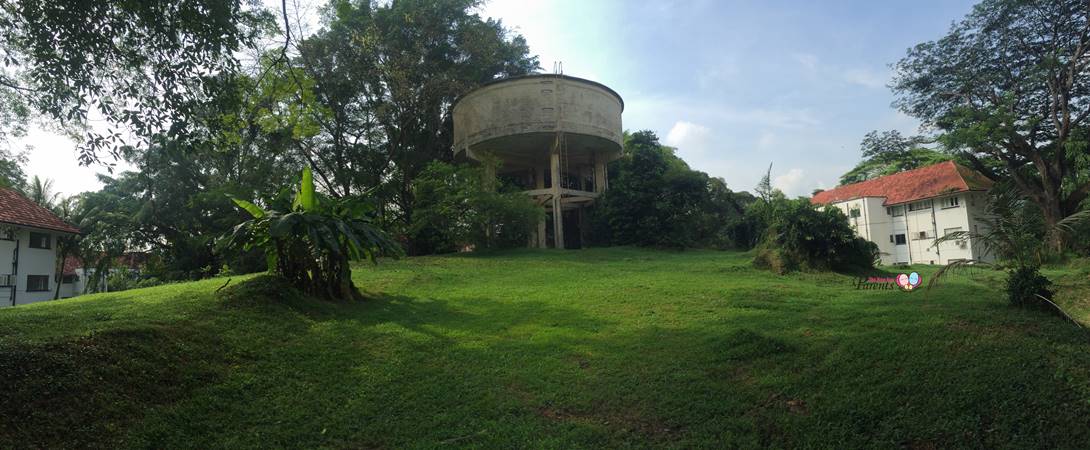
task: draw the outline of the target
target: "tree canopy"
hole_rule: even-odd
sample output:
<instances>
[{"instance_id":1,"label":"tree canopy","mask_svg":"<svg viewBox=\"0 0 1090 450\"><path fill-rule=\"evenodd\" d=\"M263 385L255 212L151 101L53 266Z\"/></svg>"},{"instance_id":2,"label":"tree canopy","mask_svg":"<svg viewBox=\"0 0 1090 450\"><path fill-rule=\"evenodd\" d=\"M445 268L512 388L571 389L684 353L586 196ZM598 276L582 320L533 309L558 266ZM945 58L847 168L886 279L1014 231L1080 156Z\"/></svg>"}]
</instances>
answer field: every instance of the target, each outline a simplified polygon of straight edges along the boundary
<instances>
[{"instance_id":1,"label":"tree canopy","mask_svg":"<svg viewBox=\"0 0 1090 450\"><path fill-rule=\"evenodd\" d=\"M241 0L186 0L163 2L61 2L45 0L16 0L0 5L0 32L5 37L0 47L5 68L0 74L0 97L12 101L0 103L0 117L7 119L1 126L18 132L28 116L37 112L60 126L83 134L79 148L82 163L101 162L104 151L119 159L130 144L150 145L153 137L162 133L181 141L189 137L195 110L216 98L215 77L237 71L239 64L235 54L252 43L269 26L272 15ZM91 117L101 117L111 127L103 133L87 127ZM138 142L127 142L130 135Z\"/></svg>"},{"instance_id":2,"label":"tree canopy","mask_svg":"<svg viewBox=\"0 0 1090 450\"><path fill-rule=\"evenodd\" d=\"M955 156L924 146L928 140L920 136L904 137L897 129L883 132L873 131L866 135L860 145L863 160L851 170L840 177L839 183L843 185L855 183L903 171L910 170L949 160L955 159Z\"/></svg>"},{"instance_id":3,"label":"tree canopy","mask_svg":"<svg viewBox=\"0 0 1090 450\"><path fill-rule=\"evenodd\" d=\"M1080 0L984 0L940 39L916 45L895 67L894 91L898 96L897 107L939 131L942 144L964 156L975 168L996 179L1003 177L982 160L994 158L1022 193L1040 207L1047 224L1054 225L1078 211L1090 192L1090 159L1087 124L1090 111L1090 5Z\"/></svg>"}]
</instances>

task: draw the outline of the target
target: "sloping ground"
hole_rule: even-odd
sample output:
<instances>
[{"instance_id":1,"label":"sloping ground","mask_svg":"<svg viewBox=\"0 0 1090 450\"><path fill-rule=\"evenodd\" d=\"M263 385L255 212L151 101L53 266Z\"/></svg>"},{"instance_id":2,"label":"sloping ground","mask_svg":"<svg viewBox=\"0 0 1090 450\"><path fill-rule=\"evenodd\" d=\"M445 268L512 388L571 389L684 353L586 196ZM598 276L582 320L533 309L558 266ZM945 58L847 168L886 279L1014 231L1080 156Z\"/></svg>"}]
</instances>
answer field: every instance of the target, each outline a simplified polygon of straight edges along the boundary
<instances>
[{"instance_id":1,"label":"sloping ground","mask_svg":"<svg viewBox=\"0 0 1090 450\"><path fill-rule=\"evenodd\" d=\"M522 251L488 255L415 258L358 269L357 281L375 297L364 304L328 304L297 297L267 277L236 279L219 293L223 279L111 294L0 311L0 448L47 446L234 448L245 447L599 447L603 446L948 447L1086 447L1090 442L1090 340L1084 332L1053 316L1008 308L999 290L998 272L967 273L930 292L860 291L849 276L803 274L781 277L751 269L747 254L715 252L670 253L629 249L564 251Z\"/></svg>"}]
</instances>

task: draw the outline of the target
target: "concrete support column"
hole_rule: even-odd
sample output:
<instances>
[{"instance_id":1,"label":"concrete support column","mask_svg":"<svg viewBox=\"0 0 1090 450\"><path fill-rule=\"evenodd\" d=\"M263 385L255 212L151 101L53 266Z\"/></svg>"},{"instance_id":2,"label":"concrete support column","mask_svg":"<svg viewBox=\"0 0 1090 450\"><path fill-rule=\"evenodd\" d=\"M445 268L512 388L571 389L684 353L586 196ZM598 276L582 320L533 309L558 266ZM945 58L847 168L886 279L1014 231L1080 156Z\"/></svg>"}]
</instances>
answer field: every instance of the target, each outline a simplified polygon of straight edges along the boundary
<instances>
[{"instance_id":1,"label":"concrete support column","mask_svg":"<svg viewBox=\"0 0 1090 450\"><path fill-rule=\"evenodd\" d=\"M562 198L561 192L562 186L560 164L560 156L559 152L554 150L550 155L552 199L554 230L554 234L555 248L560 249L565 248L564 243L563 223Z\"/></svg>"},{"instance_id":2,"label":"concrete support column","mask_svg":"<svg viewBox=\"0 0 1090 450\"><path fill-rule=\"evenodd\" d=\"M539 222L537 227L536 244L537 248L547 248L547 217L543 216ZM535 188L538 189L546 189L545 178L546 168L542 166L534 168Z\"/></svg>"},{"instance_id":3,"label":"concrete support column","mask_svg":"<svg viewBox=\"0 0 1090 450\"><path fill-rule=\"evenodd\" d=\"M489 192L495 192L497 181L496 168L495 164L491 161L486 161L483 166L484 172L483 188Z\"/></svg>"},{"instance_id":4,"label":"concrete support column","mask_svg":"<svg viewBox=\"0 0 1090 450\"><path fill-rule=\"evenodd\" d=\"M607 187L607 169L606 162L599 156L595 154L594 177L594 182L595 192L600 193L604 192Z\"/></svg>"}]
</instances>

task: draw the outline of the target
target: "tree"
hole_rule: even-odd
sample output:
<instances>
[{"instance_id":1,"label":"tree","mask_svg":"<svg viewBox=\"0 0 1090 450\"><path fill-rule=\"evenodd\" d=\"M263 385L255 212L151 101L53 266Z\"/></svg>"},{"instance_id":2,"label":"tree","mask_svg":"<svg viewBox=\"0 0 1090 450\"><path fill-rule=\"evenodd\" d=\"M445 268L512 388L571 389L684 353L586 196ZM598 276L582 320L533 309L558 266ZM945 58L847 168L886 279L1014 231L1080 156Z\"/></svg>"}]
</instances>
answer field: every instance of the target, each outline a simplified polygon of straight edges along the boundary
<instances>
[{"instance_id":1,"label":"tree","mask_svg":"<svg viewBox=\"0 0 1090 450\"><path fill-rule=\"evenodd\" d=\"M223 243L228 248L247 250L254 248L262 250L267 258L269 271L277 274L305 293L328 299L360 299L361 295L351 279L350 261L366 260L375 263L378 256L400 254L400 247L375 226L372 218L368 214L369 206L361 199L335 199L316 192L311 169L304 169L299 187L287 212L262 208L250 202L233 198L234 203L251 215L251 219L239 224Z\"/></svg>"},{"instance_id":2,"label":"tree","mask_svg":"<svg viewBox=\"0 0 1090 450\"><path fill-rule=\"evenodd\" d=\"M863 158L853 169L841 176L839 184L843 185L855 183L878 177L918 168L954 159L954 156L924 146L928 141L921 136L903 137L898 130L879 132L875 130L867 133L860 145Z\"/></svg>"},{"instance_id":3,"label":"tree","mask_svg":"<svg viewBox=\"0 0 1090 450\"><path fill-rule=\"evenodd\" d=\"M54 180L48 178L42 179L35 175L28 184L26 193L28 198L35 203L47 209L53 209L60 194L53 190Z\"/></svg>"},{"instance_id":4,"label":"tree","mask_svg":"<svg viewBox=\"0 0 1090 450\"><path fill-rule=\"evenodd\" d=\"M14 153L0 147L0 187L6 187L21 191L25 188L26 180L23 168L27 161L27 156L25 152Z\"/></svg>"},{"instance_id":5,"label":"tree","mask_svg":"<svg viewBox=\"0 0 1090 450\"><path fill-rule=\"evenodd\" d=\"M915 46L895 67L894 91L899 97L895 104L906 113L941 131L940 140L949 149L957 150L978 170L996 180L1009 175L1019 190L1039 207L1049 228L1078 211L1090 192L1087 118L1090 114L1090 4L1080 0L983 0L943 38ZM984 157L1001 161L1006 174L998 174L981 161ZM1063 248L1063 239L1057 238L1050 243L1054 251Z\"/></svg>"},{"instance_id":6,"label":"tree","mask_svg":"<svg viewBox=\"0 0 1090 450\"><path fill-rule=\"evenodd\" d=\"M154 135L162 133L180 141L191 137L193 111L216 97L210 85L218 75L237 71L239 64L235 55L267 29L271 15L240 0L118 1L89 1L13 0L0 5L0 33L5 37L0 45L4 66L0 74L0 101L0 125L19 133L33 110L75 131L86 125L91 114L102 117L112 128L104 132L85 128L79 150L82 163L100 162L103 150L117 158L128 150L122 131L131 131L147 146Z\"/></svg>"},{"instance_id":7,"label":"tree","mask_svg":"<svg viewBox=\"0 0 1090 450\"><path fill-rule=\"evenodd\" d=\"M675 154L675 149L662 145L654 133L646 130L626 135L622 158L609 164L610 188L599 199L593 211L594 237L602 244L679 247L711 247L722 248L734 245L728 229L732 219L741 215L742 208L735 194L728 189L724 181L693 170Z\"/></svg>"},{"instance_id":8,"label":"tree","mask_svg":"<svg viewBox=\"0 0 1090 450\"><path fill-rule=\"evenodd\" d=\"M500 77L522 75L538 69L537 57L531 57L524 38L506 30L499 21L483 19L472 11L480 3L476 0L405 0L386 3L331 1L329 19L322 30L298 44L299 55L292 63L306 71L322 109L313 111L321 130L307 146L299 147L330 195L345 196L373 190L380 201L380 216L389 229L404 234L413 226L416 209L414 180L434 160L450 160L453 128L450 108L457 97L481 84ZM410 240L409 253L421 253Z\"/></svg>"},{"instance_id":9,"label":"tree","mask_svg":"<svg viewBox=\"0 0 1090 450\"><path fill-rule=\"evenodd\" d=\"M454 252L471 245L474 249L488 249L524 247L544 214L542 208L515 186L503 184L497 189L491 189L486 183L487 172L480 167L460 166L436 161L430 164L418 177L414 184L417 213L408 235L416 244L418 249L428 253Z\"/></svg>"},{"instance_id":10,"label":"tree","mask_svg":"<svg viewBox=\"0 0 1090 450\"><path fill-rule=\"evenodd\" d=\"M1090 223L1090 210L1085 210L1071 215L1054 225L1047 224L1039 207L1027 198L1009 182L996 184L991 190L985 213L978 219L981 223L980 231L963 231L948 233L934 242L933 246L937 247L944 242L969 240L983 248L983 256L994 255L1013 266L1007 275L1006 289L1010 303L1016 306L1039 307L1064 312L1052 302L1051 282L1039 272L1045 256L1042 252L1044 244L1060 233L1071 233L1076 227ZM971 260L951 262L933 275L929 288L938 284L946 273L984 262Z\"/></svg>"}]
</instances>

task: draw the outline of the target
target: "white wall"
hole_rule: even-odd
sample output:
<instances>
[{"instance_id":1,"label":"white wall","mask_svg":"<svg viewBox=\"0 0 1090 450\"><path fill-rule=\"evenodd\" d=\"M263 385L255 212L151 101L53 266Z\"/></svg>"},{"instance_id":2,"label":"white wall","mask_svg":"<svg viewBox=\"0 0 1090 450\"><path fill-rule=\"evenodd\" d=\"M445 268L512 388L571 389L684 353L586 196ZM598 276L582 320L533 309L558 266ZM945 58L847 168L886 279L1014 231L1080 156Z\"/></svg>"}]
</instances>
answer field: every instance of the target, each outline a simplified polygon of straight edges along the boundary
<instances>
[{"instance_id":1,"label":"white wall","mask_svg":"<svg viewBox=\"0 0 1090 450\"><path fill-rule=\"evenodd\" d=\"M935 246L936 239L944 235L948 229L978 233L982 226L979 221L984 212L985 195L979 192L961 192L930 199L931 207L909 212L909 204L883 205L884 197L869 197L832 204L849 216L849 222L858 235L877 244L883 266L906 262L914 264L946 264L957 259L982 259L982 248L973 246L972 240L967 240L964 246L957 242L945 242ZM906 245L897 246L894 239L897 234L905 234ZM892 216L892 208L901 207L904 215ZM945 199L957 197L958 205L952 206ZM851 210L859 210L859 217L852 218ZM920 238L920 232L926 232L925 237Z\"/></svg>"},{"instance_id":2,"label":"white wall","mask_svg":"<svg viewBox=\"0 0 1090 450\"><path fill-rule=\"evenodd\" d=\"M18 228L14 237L15 241L0 240L0 274L11 274L13 270L12 262L14 249L17 241L19 248L15 299L17 305L52 300L54 296L55 283L57 234L43 230L23 228ZM30 231L51 234L51 249L29 248ZM27 275L48 275L48 290L36 292L27 292ZM9 288L0 288L0 307L11 306L10 293Z\"/></svg>"}]
</instances>

